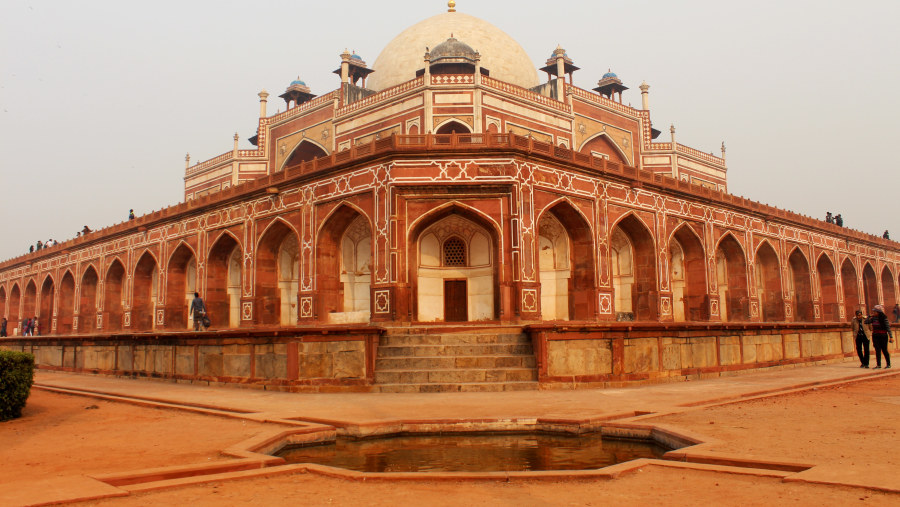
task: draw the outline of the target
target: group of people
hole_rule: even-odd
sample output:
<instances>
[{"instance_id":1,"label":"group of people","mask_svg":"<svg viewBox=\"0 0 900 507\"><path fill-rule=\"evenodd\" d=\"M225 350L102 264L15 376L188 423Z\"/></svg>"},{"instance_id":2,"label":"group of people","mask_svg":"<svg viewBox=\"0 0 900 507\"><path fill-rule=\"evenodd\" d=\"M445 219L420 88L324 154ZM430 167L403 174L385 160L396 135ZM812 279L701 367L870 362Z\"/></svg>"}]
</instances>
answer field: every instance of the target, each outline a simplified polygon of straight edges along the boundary
<instances>
[{"instance_id":1,"label":"group of people","mask_svg":"<svg viewBox=\"0 0 900 507\"><path fill-rule=\"evenodd\" d=\"M841 214L834 215L834 217L830 211L826 213L826 223L832 223L838 226L843 226L843 219Z\"/></svg>"},{"instance_id":2,"label":"group of people","mask_svg":"<svg viewBox=\"0 0 900 507\"><path fill-rule=\"evenodd\" d=\"M851 323L852 332L855 338L856 350L861 363L860 368L869 368L870 356L869 348L870 338L875 350L876 360L876 369L881 367L883 355L885 362L885 368L891 368L890 355L888 349L888 343L894 343L889 321L882 305L875 305L870 316L864 317L862 310L855 311L855 316ZM895 318L900 314L900 307L895 306L894 310Z\"/></svg>"},{"instance_id":3,"label":"group of people","mask_svg":"<svg viewBox=\"0 0 900 507\"><path fill-rule=\"evenodd\" d=\"M37 315L33 318L28 318L23 320L21 324L21 336L39 336L41 329ZM7 337L7 319L3 318L0 322L0 337Z\"/></svg>"},{"instance_id":4,"label":"group of people","mask_svg":"<svg viewBox=\"0 0 900 507\"><path fill-rule=\"evenodd\" d=\"M39 251L45 248L49 248L57 245L59 243L52 239L48 239L45 243L39 240L37 241L36 245L29 245L29 252Z\"/></svg>"}]
</instances>

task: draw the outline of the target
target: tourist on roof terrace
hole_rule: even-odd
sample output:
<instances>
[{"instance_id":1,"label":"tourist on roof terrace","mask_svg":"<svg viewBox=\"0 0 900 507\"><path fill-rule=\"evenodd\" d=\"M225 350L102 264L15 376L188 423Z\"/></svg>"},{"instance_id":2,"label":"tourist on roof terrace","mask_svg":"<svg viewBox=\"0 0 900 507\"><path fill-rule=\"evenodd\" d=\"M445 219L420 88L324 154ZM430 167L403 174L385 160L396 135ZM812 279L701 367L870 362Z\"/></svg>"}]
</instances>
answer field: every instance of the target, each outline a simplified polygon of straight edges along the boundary
<instances>
[{"instance_id":1,"label":"tourist on roof terrace","mask_svg":"<svg viewBox=\"0 0 900 507\"><path fill-rule=\"evenodd\" d=\"M872 315L865 321L872 325L872 341L875 349L876 359L876 368L881 368L881 357L884 355L886 365L885 368L891 368L890 357L887 346L889 342L893 344L893 339L888 318L885 314L883 306L879 304L874 306Z\"/></svg>"}]
</instances>

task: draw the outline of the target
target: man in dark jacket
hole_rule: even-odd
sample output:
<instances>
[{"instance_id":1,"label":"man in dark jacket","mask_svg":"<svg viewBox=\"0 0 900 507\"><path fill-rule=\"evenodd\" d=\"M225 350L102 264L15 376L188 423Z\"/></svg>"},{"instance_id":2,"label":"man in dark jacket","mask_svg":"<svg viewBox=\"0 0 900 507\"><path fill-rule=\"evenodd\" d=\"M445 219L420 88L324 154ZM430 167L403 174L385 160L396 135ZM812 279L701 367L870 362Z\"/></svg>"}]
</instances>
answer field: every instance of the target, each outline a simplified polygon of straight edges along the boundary
<instances>
[{"instance_id":1,"label":"man in dark jacket","mask_svg":"<svg viewBox=\"0 0 900 507\"><path fill-rule=\"evenodd\" d=\"M862 310L856 310L855 315L851 322L851 328L855 341L857 353L861 363L861 368L869 368L869 364L870 326L866 323Z\"/></svg>"},{"instance_id":2,"label":"man in dark jacket","mask_svg":"<svg viewBox=\"0 0 900 507\"><path fill-rule=\"evenodd\" d=\"M891 368L890 356L888 350L888 341L893 342L892 333L890 327L889 320L885 314L883 306L879 304L873 308L873 314L865 321L872 325L872 341L874 346L876 357L876 368L881 368L881 358L883 353L885 358L886 368Z\"/></svg>"},{"instance_id":3,"label":"man in dark jacket","mask_svg":"<svg viewBox=\"0 0 900 507\"><path fill-rule=\"evenodd\" d=\"M193 320L195 331L199 331L204 317L206 314L206 310L204 302L200 297L198 292L194 292L194 298L191 303L190 310Z\"/></svg>"}]
</instances>

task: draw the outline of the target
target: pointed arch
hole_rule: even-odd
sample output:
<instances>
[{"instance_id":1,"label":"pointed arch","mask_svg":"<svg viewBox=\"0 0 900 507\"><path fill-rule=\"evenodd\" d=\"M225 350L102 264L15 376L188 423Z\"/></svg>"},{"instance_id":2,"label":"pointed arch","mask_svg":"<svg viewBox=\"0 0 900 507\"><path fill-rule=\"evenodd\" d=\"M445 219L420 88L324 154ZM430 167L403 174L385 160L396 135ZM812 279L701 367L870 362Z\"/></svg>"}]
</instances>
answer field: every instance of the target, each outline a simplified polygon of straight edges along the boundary
<instances>
[{"instance_id":1,"label":"pointed arch","mask_svg":"<svg viewBox=\"0 0 900 507\"><path fill-rule=\"evenodd\" d=\"M709 297L707 291L705 254L702 240L688 223L682 223L672 233L669 240L669 267L670 271L673 307L673 313L676 321L704 321L709 320Z\"/></svg>"},{"instance_id":2,"label":"pointed arch","mask_svg":"<svg viewBox=\"0 0 900 507\"><path fill-rule=\"evenodd\" d=\"M370 303L372 252L372 227L368 216L357 207L345 202L334 208L322 224L317 233L316 262L316 309L318 317L321 321L344 322L364 322L370 320L371 314Z\"/></svg>"},{"instance_id":3,"label":"pointed arch","mask_svg":"<svg viewBox=\"0 0 900 507\"><path fill-rule=\"evenodd\" d=\"M775 248L767 239L763 239L756 248L755 263L756 285L759 302L761 320L769 322L785 321L784 302L782 288L780 262Z\"/></svg>"},{"instance_id":4,"label":"pointed arch","mask_svg":"<svg viewBox=\"0 0 900 507\"><path fill-rule=\"evenodd\" d=\"M226 229L216 240L210 249L206 267L206 293L204 299L210 318L215 320L216 327L223 327L236 328L240 326L240 302L242 293L244 257L241 243L235 235Z\"/></svg>"},{"instance_id":5,"label":"pointed arch","mask_svg":"<svg viewBox=\"0 0 900 507\"><path fill-rule=\"evenodd\" d=\"M468 134L472 133L472 128L456 119L449 119L439 124L435 129L435 134L439 135L454 134Z\"/></svg>"},{"instance_id":6,"label":"pointed arch","mask_svg":"<svg viewBox=\"0 0 900 507\"><path fill-rule=\"evenodd\" d=\"M841 281L844 297L845 314L844 318L848 319L853 317L857 309L860 309L862 303L858 289L860 281L858 277L857 270L848 256L841 265Z\"/></svg>"},{"instance_id":7,"label":"pointed arch","mask_svg":"<svg viewBox=\"0 0 900 507\"><path fill-rule=\"evenodd\" d=\"M629 157L619 145L613 141L607 132L601 132L591 136L582 142L578 150L580 153L590 154L594 152L600 153L604 155L612 162L629 165Z\"/></svg>"},{"instance_id":8,"label":"pointed arch","mask_svg":"<svg viewBox=\"0 0 900 507\"><path fill-rule=\"evenodd\" d=\"M788 259L790 279L793 293L794 319L795 322L811 322L815 321L815 316L813 304L812 283L812 279L809 264L806 255L799 247L795 247L791 252Z\"/></svg>"},{"instance_id":9,"label":"pointed arch","mask_svg":"<svg viewBox=\"0 0 900 507\"><path fill-rule=\"evenodd\" d=\"M302 163L329 156L328 150L322 145L305 137L302 141L297 144L286 159L281 168L282 171L299 166Z\"/></svg>"},{"instance_id":10,"label":"pointed arch","mask_svg":"<svg viewBox=\"0 0 900 507\"><path fill-rule=\"evenodd\" d=\"M623 248L621 251L613 249L611 260L614 264L614 275L616 302L627 307L630 299L630 312L623 308L616 308L617 319L647 321L657 320L659 312L659 298L657 281L656 254L655 241L650 228L634 213L628 213L617 221L610 231L610 245L622 244ZM621 269L615 276L616 266L622 268L629 255L631 274L627 277ZM626 246L621 240L622 236L628 241ZM613 241L617 236L620 241Z\"/></svg>"},{"instance_id":11,"label":"pointed arch","mask_svg":"<svg viewBox=\"0 0 900 507\"><path fill-rule=\"evenodd\" d=\"M110 262L104 277L103 292L103 297L102 328L107 331L118 331L122 329L123 321L124 287L125 273L125 266L117 256Z\"/></svg>"},{"instance_id":12,"label":"pointed arch","mask_svg":"<svg viewBox=\"0 0 900 507\"><path fill-rule=\"evenodd\" d=\"M816 265L816 270L818 275L819 283L820 297L822 309L822 320L831 322L840 321L839 298L835 267L829 255L825 251L819 255Z\"/></svg>"},{"instance_id":13,"label":"pointed arch","mask_svg":"<svg viewBox=\"0 0 900 507\"><path fill-rule=\"evenodd\" d=\"M181 241L169 257L165 280L165 328L175 330L185 330L193 327L189 321L188 310L190 302L193 298L193 293L197 291L197 258L194 250L186 242Z\"/></svg>"},{"instance_id":14,"label":"pointed arch","mask_svg":"<svg viewBox=\"0 0 900 507\"><path fill-rule=\"evenodd\" d=\"M457 294L465 297L465 303L458 301L465 307L465 320L493 320L500 314L499 267L498 257L500 241L500 229L492 218L477 210L456 201L452 201L422 214L410 224L407 237L407 266L410 285L410 312L414 319L422 321L439 321L447 319L447 303L449 282L465 282L465 291ZM469 266L457 271L458 276L454 279L452 271L444 268L434 258L440 259L440 239L432 228L444 220L452 220L451 229L442 233L466 236L467 258ZM452 315L451 319L463 317Z\"/></svg>"},{"instance_id":15,"label":"pointed arch","mask_svg":"<svg viewBox=\"0 0 900 507\"><path fill-rule=\"evenodd\" d=\"M881 278L882 288L883 304L887 315L892 316L892 310L898 302L894 285L894 277L886 264L883 269Z\"/></svg>"},{"instance_id":16,"label":"pointed arch","mask_svg":"<svg viewBox=\"0 0 900 507\"><path fill-rule=\"evenodd\" d=\"M868 261L864 263L863 272L863 299L865 307L865 312L866 316L878 302L878 285L876 273L874 266Z\"/></svg>"},{"instance_id":17,"label":"pointed arch","mask_svg":"<svg viewBox=\"0 0 900 507\"><path fill-rule=\"evenodd\" d=\"M54 278L48 274L45 276L41 286L41 290L39 316L45 323L45 329L50 332L53 316L53 308L56 292L56 288Z\"/></svg>"},{"instance_id":18,"label":"pointed arch","mask_svg":"<svg viewBox=\"0 0 900 507\"><path fill-rule=\"evenodd\" d=\"M538 221L538 266L540 272L542 315L546 304L555 306L552 316L566 320L593 320L596 316L596 261L594 235L590 222L579 209L567 199L563 198L552 203L544 209ZM549 290L552 294L544 295L545 290ZM545 255L548 251L553 257ZM552 221L545 219L552 217Z\"/></svg>"},{"instance_id":19,"label":"pointed arch","mask_svg":"<svg viewBox=\"0 0 900 507\"><path fill-rule=\"evenodd\" d=\"M715 250L717 286L720 318L724 321L745 321L750 319L751 315L749 295L748 263L746 254L741 244L735 236L729 231L720 237Z\"/></svg>"},{"instance_id":20,"label":"pointed arch","mask_svg":"<svg viewBox=\"0 0 900 507\"><path fill-rule=\"evenodd\" d=\"M39 313L37 305L37 287L34 278L27 280L23 297L23 315L25 318L38 316Z\"/></svg>"},{"instance_id":21,"label":"pointed arch","mask_svg":"<svg viewBox=\"0 0 900 507\"><path fill-rule=\"evenodd\" d=\"M10 326L15 329L19 329L21 324L22 316L20 311L21 299L21 290L18 283L14 283L10 291L8 311Z\"/></svg>"},{"instance_id":22,"label":"pointed arch","mask_svg":"<svg viewBox=\"0 0 900 507\"><path fill-rule=\"evenodd\" d=\"M7 307L8 309L7 300L7 292L5 286L0 286L0 318L7 318Z\"/></svg>"},{"instance_id":23,"label":"pointed arch","mask_svg":"<svg viewBox=\"0 0 900 507\"><path fill-rule=\"evenodd\" d=\"M132 287L132 299L130 325L133 331L146 331L155 329L155 311L159 292L159 271L157 259L149 250L145 250L135 265Z\"/></svg>"},{"instance_id":24,"label":"pointed arch","mask_svg":"<svg viewBox=\"0 0 900 507\"><path fill-rule=\"evenodd\" d=\"M62 335L73 333L73 324L75 301L75 276L71 270L66 270L61 279L59 287L57 305L56 333Z\"/></svg>"},{"instance_id":25,"label":"pointed arch","mask_svg":"<svg viewBox=\"0 0 900 507\"><path fill-rule=\"evenodd\" d=\"M97 326L97 305L99 276L93 265L89 263L82 276L80 286L79 316L78 325L78 332L82 334L96 332Z\"/></svg>"},{"instance_id":26,"label":"pointed arch","mask_svg":"<svg viewBox=\"0 0 900 507\"><path fill-rule=\"evenodd\" d=\"M296 319L292 322L284 322L283 304L293 308L296 315L297 299L297 290L299 271L298 265L299 259L299 237L294 227L281 218L277 218L264 229L257 244L256 255L256 307L255 316L257 324L270 325L296 325ZM291 278L285 280L285 265L289 268Z\"/></svg>"}]
</instances>

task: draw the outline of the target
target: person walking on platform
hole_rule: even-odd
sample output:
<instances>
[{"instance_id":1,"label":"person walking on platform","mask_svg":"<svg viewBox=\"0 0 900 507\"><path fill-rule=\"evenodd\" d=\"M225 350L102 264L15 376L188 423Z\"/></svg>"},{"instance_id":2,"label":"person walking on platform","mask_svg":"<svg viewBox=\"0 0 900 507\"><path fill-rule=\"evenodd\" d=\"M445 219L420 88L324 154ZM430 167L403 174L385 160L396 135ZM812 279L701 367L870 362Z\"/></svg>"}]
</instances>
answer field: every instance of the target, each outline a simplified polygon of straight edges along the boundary
<instances>
[{"instance_id":1,"label":"person walking on platform","mask_svg":"<svg viewBox=\"0 0 900 507\"><path fill-rule=\"evenodd\" d=\"M869 361L870 353L869 349L871 329L869 325L864 318L862 310L856 310L855 315L851 322L851 328L855 341L857 354L861 363L860 368L869 368Z\"/></svg>"},{"instance_id":2,"label":"person walking on platform","mask_svg":"<svg viewBox=\"0 0 900 507\"><path fill-rule=\"evenodd\" d=\"M7 325L8 321L4 316L0 322L0 337L7 337Z\"/></svg>"},{"instance_id":3,"label":"person walking on platform","mask_svg":"<svg viewBox=\"0 0 900 507\"><path fill-rule=\"evenodd\" d=\"M875 349L876 359L876 368L881 368L881 358L883 354L885 358L885 368L891 368L890 355L888 351L888 342L894 343L888 317L885 315L883 305L878 304L873 309L873 314L865 321L872 326L872 341Z\"/></svg>"},{"instance_id":4,"label":"person walking on platform","mask_svg":"<svg viewBox=\"0 0 900 507\"><path fill-rule=\"evenodd\" d=\"M205 302L200 297L198 292L194 292L194 298L191 303L190 310L193 320L195 331L199 331L204 317L206 314Z\"/></svg>"}]
</instances>

